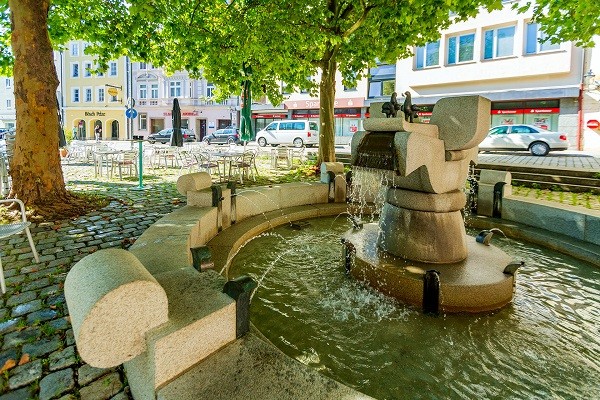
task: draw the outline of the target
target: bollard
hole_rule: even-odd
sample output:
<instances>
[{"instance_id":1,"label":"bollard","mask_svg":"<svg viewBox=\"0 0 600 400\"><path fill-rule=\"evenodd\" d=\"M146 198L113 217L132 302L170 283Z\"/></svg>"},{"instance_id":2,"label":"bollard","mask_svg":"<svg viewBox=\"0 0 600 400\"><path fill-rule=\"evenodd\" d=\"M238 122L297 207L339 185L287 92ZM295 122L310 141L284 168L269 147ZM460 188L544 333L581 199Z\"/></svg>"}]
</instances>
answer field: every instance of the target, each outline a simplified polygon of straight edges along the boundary
<instances>
[{"instance_id":1,"label":"bollard","mask_svg":"<svg viewBox=\"0 0 600 400\"><path fill-rule=\"evenodd\" d=\"M439 276L439 271L433 270L428 270L425 274L423 280L423 312L436 315L439 314L440 281Z\"/></svg>"},{"instance_id":2,"label":"bollard","mask_svg":"<svg viewBox=\"0 0 600 400\"><path fill-rule=\"evenodd\" d=\"M505 182L499 182L494 185L493 196L492 217L501 218L502 201L504 189Z\"/></svg>"},{"instance_id":3,"label":"bollard","mask_svg":"<svg viewBox=\"0 0 600 400\"><path fill-rule=\"evenodd\" d=\"M328 194L328 202L331 203L335 201L335 173L331 171L328 171L327 174L328 183L329 187Z\"/></svg>"},{"instance_id":4,"label":"bollard","mask_svg":"<svg viewBox=\"0 0 600 400\"><path fill-rule=\"evenodd\" d=\"M227 188L231 190L231 211L230 216L231 224L235 224L236 222L236 196L237 198L236 191L236 182L234 181L229 181L227 184Z\"/></svg>"},{"instance_id":5,"label":"bollard","mask_svg":"<svg viewBox=\"0 0 600 400\"><path fill-rule=\"evenodd\" d=\"M236 301L236 337L239 338L249 331L250 325L249 310L252 291L258 286L254 280L248 276L244 275L229 281L224 285L223 292L232 298Z\"/></svg>"},{"instance_id":6,"label":"bollard","mask_svg":"<svg viewBox=\"0 0 600 400\"><path fill-rule=\"evenodd\" d=\"M197 271L202 272L203 270L210 269L214 268L214 264L212 260L212 256L210 250L208 246L199 246L201 247L191 248L190 251L192 255L192 265Z\"/></svg>"},{"instance_id":7,"label":"bollard","mask_svg":"<svg viewBox=\"0 0 600 400\"><path fill-rule=\"evenodd\" d=\"M222 189L220 185L213 184L211 187L212 193L212 206L217 208L217 228L218 232L221 232L223 227L222 218L222 202L223 198L222 193Z\"/></svg>"}]
</instances>

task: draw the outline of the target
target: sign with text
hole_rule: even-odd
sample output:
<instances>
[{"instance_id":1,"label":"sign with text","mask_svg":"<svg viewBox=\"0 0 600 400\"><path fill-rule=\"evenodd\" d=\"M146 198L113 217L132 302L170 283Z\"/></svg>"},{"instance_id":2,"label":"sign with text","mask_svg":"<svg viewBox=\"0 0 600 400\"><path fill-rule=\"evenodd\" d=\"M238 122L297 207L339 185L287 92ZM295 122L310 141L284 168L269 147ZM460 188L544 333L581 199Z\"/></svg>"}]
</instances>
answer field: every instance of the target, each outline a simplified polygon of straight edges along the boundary
<instances>
[{"instance_id":1,"label":"sign with text","mask_svg":"<svg viewBox=\"0 0 600 400\"><path fill-rule=\"evenodd\" d=\"M284 105L286 109L320 109L320 99L308 99L306 100L292 100L284 101ZM334 108L353 108L362 107L364 104L364 98L337 98L334 102Z\"/></svg>"}]
</instances>

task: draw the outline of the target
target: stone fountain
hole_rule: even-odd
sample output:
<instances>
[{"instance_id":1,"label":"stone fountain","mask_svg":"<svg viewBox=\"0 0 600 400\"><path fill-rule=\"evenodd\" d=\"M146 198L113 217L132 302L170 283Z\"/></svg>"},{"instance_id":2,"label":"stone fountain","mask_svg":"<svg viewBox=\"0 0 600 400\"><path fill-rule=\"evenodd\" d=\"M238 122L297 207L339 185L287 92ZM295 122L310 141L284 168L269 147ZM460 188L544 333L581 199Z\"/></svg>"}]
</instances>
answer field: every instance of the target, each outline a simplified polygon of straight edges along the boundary
<instances>
[{"instance_id":1,"label":"stone fountain","mask_svg":"<svg viewBox=\"0 0 600 400\"><path fill-rule=\"evenodd\" d=\"M366 169L367 173L380 174L388 187L378 223L365 224L346 234L344 238L347 268L353 276L402 301L422 307L425 311L462 312L480 312L498 309L512 301L516 266L508 255L492 245L476 242L475 238L467 237L461 211L466 203L464 188L470 164L476 163L479 143L487 136L491 101L478 95L441 99L434 107L430 123L411 123L402 118L387 118L381 111L383 103L371 103L371 116L363 121L364 131L355 134L352 141L352 166ZM360 182L353 182L354 190L360 190Z\"/></svg>"}]
</instances>

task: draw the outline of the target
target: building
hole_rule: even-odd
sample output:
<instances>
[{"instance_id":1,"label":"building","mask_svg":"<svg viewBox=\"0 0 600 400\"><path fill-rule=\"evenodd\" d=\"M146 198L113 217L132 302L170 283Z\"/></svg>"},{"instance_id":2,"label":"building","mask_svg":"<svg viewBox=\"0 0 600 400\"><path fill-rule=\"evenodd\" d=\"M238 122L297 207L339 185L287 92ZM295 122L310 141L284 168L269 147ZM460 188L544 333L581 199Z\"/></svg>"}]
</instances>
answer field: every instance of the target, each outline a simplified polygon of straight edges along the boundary
<instances>
[{"instance_id":1,"label":"building","mask_svg":"<svg viewBox=\"0 0 600 400\"><path fill-rule=\"evenodd\" d=\"M84 140L96 139L101 140L122 140L130 138L127 131L125 111L129 88L128 83L129 61L127 57L121 57L117 60L109 62L107 71L100 73L94 72L97 67L92 56L84 54L87 43L80 41L70 41L66 51L55 53L55 60L60 81L58 96L62 110L64 129L73 132L73 138Z\"/></svg>"},{"instance_id":2,"label":"building","mask_svg":"<svg viewBox=\"0 0 600 400\"><path fill-rule=\"evenodd\" d=\"M135 108L138 112L138 116L134 119L133 136L144 138L163 129L172 127L172 114L173 100L177 98L181 109L182 119L182 127L194 130L198 141L216 130L230 126L237 126L238 114L240 103L239 97L235 96L221 102L214 101L215 85L204 79L197 80L190 78L186 71L179 71L169 76L160 68L155 68L151 64L135 61L132 65L133 89L132 93L135 101Z\"/></svg>"},{"instance_id":3,"label":"building","mask_svg":"<svg viewBox=\"0 0 600 400\"><path fill-rule=\"evenodd\" d=\"M15 99L14 96L14 81L12 77L0 77L0 129L7 129L14 128L16 124Z\"/></svg>"}]
</instances>

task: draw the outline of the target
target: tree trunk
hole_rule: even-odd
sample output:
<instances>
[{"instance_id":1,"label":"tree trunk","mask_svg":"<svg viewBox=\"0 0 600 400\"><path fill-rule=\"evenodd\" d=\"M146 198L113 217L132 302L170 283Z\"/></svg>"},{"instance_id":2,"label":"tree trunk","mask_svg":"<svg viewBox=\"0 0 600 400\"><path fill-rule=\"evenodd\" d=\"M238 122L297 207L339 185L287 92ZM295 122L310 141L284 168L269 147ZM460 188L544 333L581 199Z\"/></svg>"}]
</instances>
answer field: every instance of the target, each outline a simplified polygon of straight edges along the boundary
<instances>
[{"instance_id":1,"label":"tree trunk","mask_svg":"<svg viewBox=\"0 0 600 400\"><path fill-rule=\"evenodd\" d=\"M61 208L68 215L70 202L75 201L75 197L66 191L58 149L59 139L58 135L59 125L57 110L56 90L59 83L54 63L53 50L49 38L47 21L49 0L9 0L12 32L11 42L14 59L14 89L16 113L16 135L14 155L10 163L10 174L13 182L10 196L20 198L38 214L53 215L52 211Z\"/></svg>"},{"instance_id":2,"label":"tree trunk","mask_svg":"<svg viewBox=\"0 0 600 400\"><path fill-rule=\"evenodd\" d=\"M335 124L334 111L335 91L337 64L335 57L332 51L327 51L320 64L322 74L320 84L320 132L319 153L317 162L319 166L321 162L335 162Z\"/></svg>"}]
</instances>

